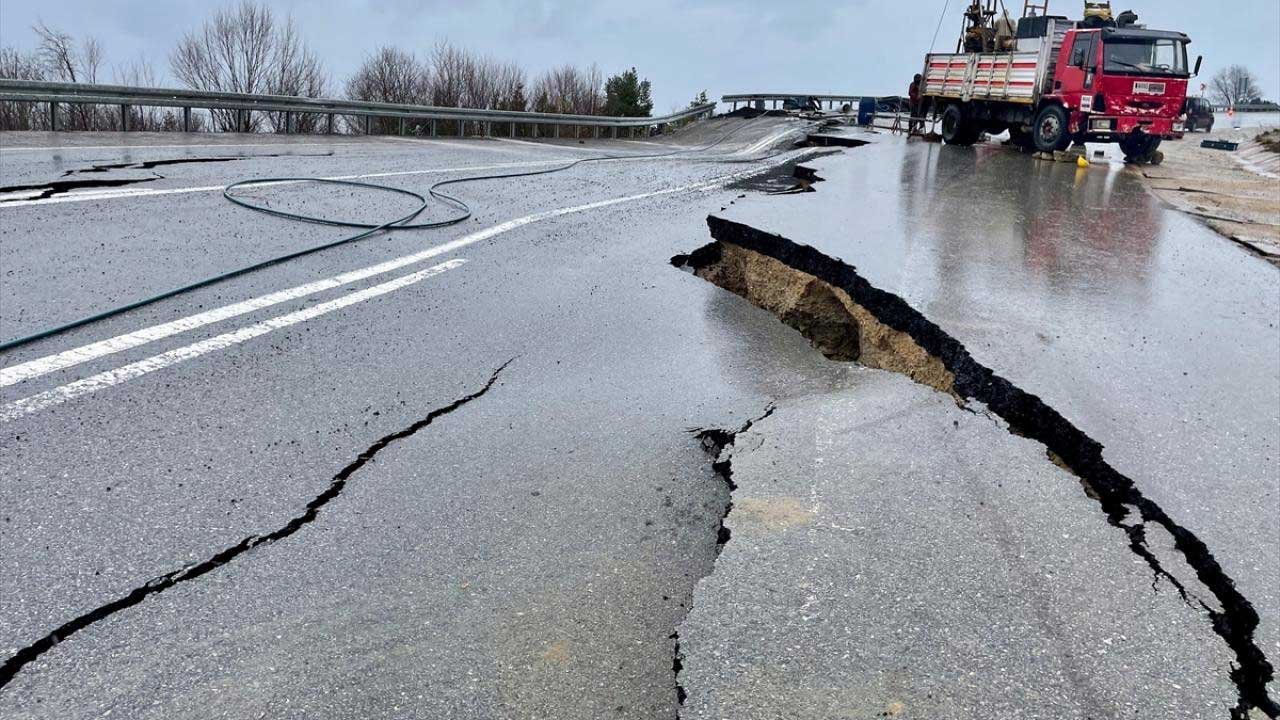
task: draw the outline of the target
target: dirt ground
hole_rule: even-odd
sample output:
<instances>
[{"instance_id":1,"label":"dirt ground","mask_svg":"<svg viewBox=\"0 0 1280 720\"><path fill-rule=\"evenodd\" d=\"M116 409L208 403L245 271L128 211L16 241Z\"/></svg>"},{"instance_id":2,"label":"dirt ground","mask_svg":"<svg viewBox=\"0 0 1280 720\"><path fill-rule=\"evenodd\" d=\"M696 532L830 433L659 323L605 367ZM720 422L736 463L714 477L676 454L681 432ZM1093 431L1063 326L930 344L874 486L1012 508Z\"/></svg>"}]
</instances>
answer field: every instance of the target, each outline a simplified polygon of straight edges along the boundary
<instances>
[{"instance_id":1,"label":"dirt ground","mask_svg":"<svg viewBox=\"0 0 1280 720\"><path fill-rule=\"evenodd\" d=\"M1280 153L1273 142L1280 138L1280 132L1263 128L1220 128L1209 134L1191 133L1183 141L1164 143L1165 161L1161 166L1143 166L1142 171L1156 195L1180 210L1199 218L1216 231L1280 266ZM1206 139L1225 140L1242 143L1236 152L1202 148L1199 144Z\"/></svg>"}]
</instances>

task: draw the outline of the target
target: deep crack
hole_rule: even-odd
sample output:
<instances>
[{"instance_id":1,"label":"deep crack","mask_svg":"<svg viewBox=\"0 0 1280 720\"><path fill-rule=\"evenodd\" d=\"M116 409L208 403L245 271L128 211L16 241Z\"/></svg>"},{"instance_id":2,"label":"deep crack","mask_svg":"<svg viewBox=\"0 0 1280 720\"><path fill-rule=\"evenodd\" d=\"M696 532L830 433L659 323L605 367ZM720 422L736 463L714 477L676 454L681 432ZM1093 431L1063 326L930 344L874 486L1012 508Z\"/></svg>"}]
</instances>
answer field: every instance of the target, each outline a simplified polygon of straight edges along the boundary
<instances>
[{"instance_id":1,"label":"deep crack","mask_svg":"<svg viewBox=\"0 0 1280 720\"><path fill-rule=\"evenodd\" d=\"M1196 598L1216 633L1236 656L1230 675L1239 695L1231 714L1232 720L1247 720L1253 708L1274 719L1280 716L1280 708L1267 691L1275 671L1255 639L1260 616L1198 535L1176 522L1166 511L1103 458L1103 446L1042 401L976 361L962 344L894 294L874 287L853 268L814 249L733 221L712 217L707 220L715 242L672 262L773 312L806 335L817 348L833 358L852 353L863 364L903 373L919 382L955 396L959 402L973 400L983 404L1007 423L1009 432L1043 443L1056 463L1079 477L1087 495L1098 503L1110 524L1126 532L1129 549L1146 563L1156 577L1167 580L1190 606L1192 597L1183 582L1162 565L1147 543L1147 527L1159 526L1170 534L1175 548L1220 606L1216 608ZM838 310L828 301L814 305L825 310L818 318L803 311L802 298L813 292L832 292L841 301ZM858 334L854 343L831 344L833 325Z\"/></svg>"},{"instance_id":2,"label":"deep crack","mask_svg":"<svg viewBox=\"0 0 1280 720\"><path fill-rule=\"evenodd\" d=\"M158 175L147 178L126 178L83 180L59 180L41 184L0 187L0 194L30 192L38 192L38 195L9 198L0 198L0 203L46 199L80 189L105 188L118 187L142 183L152 182L162 178Z\"/></svg>"},{"instance_id":3,"label":"deep crack","mask_svg":"<svg viewBox=\"0 0 1280 720\"><path fill-rule=\"evenodd\" d=\"M297 157L332 157L333 151L324 153L274 153L250 155L197 157L96 164L84 169L67 170L63 173L63 177L79 174L100 173L123 169L140 169L149 170L158 167L185 164L217 163L264 158Z\"/></svg>"},{"instance_id":4,"label":"deep crack","mask_svg":"<svg viewBox=\"0 0 1280 720\"><path fill-rule=\"evenodd\" d=\"M725 523L733 508L733 493L739 488L733 479L731 451L735 444L737 436L747 431L754 425L772 415L776 408L771 402L763 414L748 421L736 430L714 429L697 429L692 432L712 460L711 468L716 479L725 485L727 499L718 522L716 534L716 559L720 556L725 546L731 540L731 532ZM689 609L677 624L676 630L669 636L673 641L673 679L677 696L677 707L676 720L680 718L682 709L687 698L687 692L679 679L683 669L683 659L680 642L679 625L683 623L692 609L692 600ZM711 567L705 577L714 572L714 559Z\"/></svg>"},{"instance_id":5,"label":"deep crack","mask_svg":"<svg viewBox=\"0 0 1280 720\"><path fill-rule=\"evenodd\" d=\"M35 642L21 649L0 667L0 688L7 686L21 669L76 633L117 613L137 605L149 597L163 592L179 584L197 579L219 568L255 548L273 543L290 536L316 520L321 509L342 494L349 479L389 445L414 435L438 419L455 411L486 394L496 383L501 373L513 362L515 357L499 366L480 389L432 411L419 420L400 430L379 438L333 476L327 488L306 504L305 510L281 527L266 534L249 536L205 560L156 577L118 598L65 623Z\"/></svg>"}]
</instances>

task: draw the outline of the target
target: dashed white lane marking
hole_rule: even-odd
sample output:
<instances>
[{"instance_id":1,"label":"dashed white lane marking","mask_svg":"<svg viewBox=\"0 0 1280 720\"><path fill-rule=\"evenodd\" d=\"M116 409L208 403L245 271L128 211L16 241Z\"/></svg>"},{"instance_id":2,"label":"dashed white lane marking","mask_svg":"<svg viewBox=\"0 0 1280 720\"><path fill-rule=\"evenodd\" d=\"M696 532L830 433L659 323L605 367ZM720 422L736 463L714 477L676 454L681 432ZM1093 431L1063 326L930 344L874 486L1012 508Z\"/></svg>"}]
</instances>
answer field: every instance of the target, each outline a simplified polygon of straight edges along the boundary
<instances>
[{"instance_id":1,"label":"dashed white lane marking","mask_svg":"<svg viewBox=\"0 0 1280 720\"><path fill-rule=\"evenodd\" d=\"M276 317L111 370L94 375L5 405L0 411L0 424L127 381L193 358L238 344L278 329L291 326L408 286L462 265L467 260L455 259L315 306Z\"/></svg>"},{"instance_id":2,"label":"dashed white lane marking","mask_svg":"<svg viewBox=\"0 0 1280 720\"><path fill-rule=\"evenodd\" d=\"M129 189L93 191L67 194L39 200L13 200L0 203L0 209L36 206L74 202L80 202L207 192L221 192L226 185L160 189ZM457 172L482 171L550 165L567 162L565 157L543 160L506 163L463 167L437 168L328 177L323 179L336 180L354 180ZM272 184L276 186L295 184L286 182Z\"/></svg>"},{"instance_id":3,"label":"dashed white lane marking","mask_svg":"<svg viewBox=\"0 0 1280 720\"><path fill-rule=\"evenodd\" d=\"M698 183L536 213L511 220L436 246L382 263L217 308L4 368L0 372L0 387L8 386L217 322L382 274L483 241L529 224L552 218L654 197L690 191L708 191L738 179L766 171L771 165L764 166ZM32 399L28 398L6 405L0 412L0 418L7 418L8 409Z\"/></svg>"}]
</instances>

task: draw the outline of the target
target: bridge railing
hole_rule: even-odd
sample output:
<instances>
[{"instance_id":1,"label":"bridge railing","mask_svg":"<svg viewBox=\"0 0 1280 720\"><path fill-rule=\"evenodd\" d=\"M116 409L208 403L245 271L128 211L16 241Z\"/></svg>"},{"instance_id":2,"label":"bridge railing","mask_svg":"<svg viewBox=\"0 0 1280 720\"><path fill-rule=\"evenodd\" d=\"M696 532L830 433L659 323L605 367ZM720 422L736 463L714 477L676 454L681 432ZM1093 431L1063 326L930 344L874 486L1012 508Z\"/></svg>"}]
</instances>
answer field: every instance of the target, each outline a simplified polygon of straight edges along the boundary
<instances>
[{"instance_id":1,"label":"bridge railing","mask_svg":"<svg viewBox=\"0 0 1280 720\"><path fill-rule=\"evenodd\" d=\"M668 125L709 117L715 110L715 103L702 104L662 117L617 117L441 107L316 98L216 92L180 89L78 84L0 79L0 102L47 103L51 129L60 129L60 105L117 105L121 107L121 130L127 130L132 108L136 106L182 108L182 129L192 130L192 109L235 111L237 120L236 127L248 129L249 114L255 112L285 113L285 131L293 127L292 117L303 114L327 115L327 132L334 132L334 116L360 119L367 134L374 119L398 119L402 135L409 121L428 122L434 135L437 121L452 122L461 136L469 124L478 123L484 134L492 134L495 125L515 136L517 126L527 125L535 129L539 126L553 126L556 137L563 126L592 128L596 138L606 129L616 138L619 128L631 133L638 129L656 128L662 132Z\"/></svg>"}]
</instances>

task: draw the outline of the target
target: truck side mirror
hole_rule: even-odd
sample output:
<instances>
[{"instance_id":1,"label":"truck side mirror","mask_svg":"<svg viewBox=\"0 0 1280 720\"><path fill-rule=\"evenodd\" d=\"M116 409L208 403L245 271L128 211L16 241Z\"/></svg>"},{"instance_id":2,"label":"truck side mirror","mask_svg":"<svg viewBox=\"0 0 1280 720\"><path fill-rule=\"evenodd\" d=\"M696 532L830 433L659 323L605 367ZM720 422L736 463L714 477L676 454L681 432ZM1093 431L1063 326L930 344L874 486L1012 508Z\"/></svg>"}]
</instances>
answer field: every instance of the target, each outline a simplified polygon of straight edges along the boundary
<instances>
[{"instance_id":1,"label":"truck side mirror","mask_svg":"<svg viewBox=\"0 0 1280 720\"><path fill-rule=\"evenodd\" d=\"M1194 66L1193 77L1197 77L1200 73L1203 57L1202 55L1198 56Z\"/></svg>"}]
</instances>

